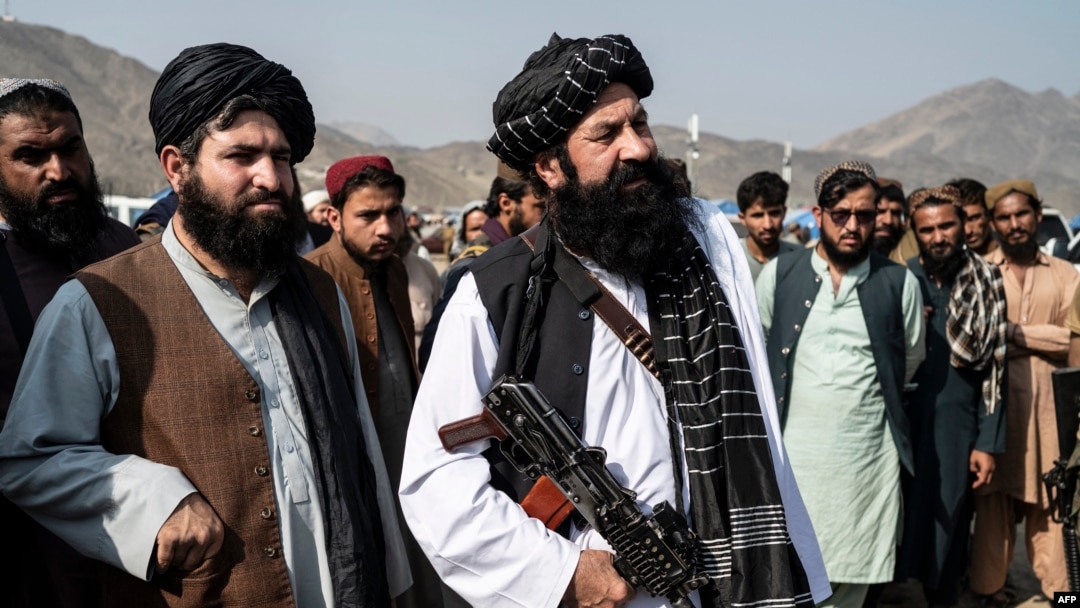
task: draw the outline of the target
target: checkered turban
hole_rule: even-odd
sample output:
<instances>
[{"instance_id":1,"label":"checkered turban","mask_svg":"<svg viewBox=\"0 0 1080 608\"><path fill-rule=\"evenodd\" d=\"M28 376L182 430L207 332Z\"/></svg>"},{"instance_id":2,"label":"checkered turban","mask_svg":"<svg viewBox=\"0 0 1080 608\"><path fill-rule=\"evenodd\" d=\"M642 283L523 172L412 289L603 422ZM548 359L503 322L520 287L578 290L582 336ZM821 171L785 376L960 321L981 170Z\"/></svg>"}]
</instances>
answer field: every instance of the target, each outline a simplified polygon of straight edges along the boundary
<instances>
[{"instance_id":1,"label":"checkered turban","mask_svg":"<svg viewBox=\"0 0 1080 608\"><path fill-rule=\"evenodd\" d=\"M565 39L553 34L547 45L530 56L519 74L500 91L493 105L493 115L496 131L488 143L488 149L513 169L524 172L532 165L538 152L552 148L564 139L568 130L578 123L607 85L613 82L621 82L630 86L640 99L652 93L653 81L647 65L630 39L622 35L607 35L592 39Z\"/></svg>"},{"instance_id":2,"label":"checkered turban","mask_svg":"<svg viewBox=\"0 0 1080 608\"><path fill-rule=\"evenodd\" d=\"M815 180L814 187L816 197L820 200L822 193L825 189L826 183L840 171L848 171L860 173L872 180L876 180L876 174L872 166L865 162L854 160L849 160L821 171Z\"/></svg>"}]
</instances>

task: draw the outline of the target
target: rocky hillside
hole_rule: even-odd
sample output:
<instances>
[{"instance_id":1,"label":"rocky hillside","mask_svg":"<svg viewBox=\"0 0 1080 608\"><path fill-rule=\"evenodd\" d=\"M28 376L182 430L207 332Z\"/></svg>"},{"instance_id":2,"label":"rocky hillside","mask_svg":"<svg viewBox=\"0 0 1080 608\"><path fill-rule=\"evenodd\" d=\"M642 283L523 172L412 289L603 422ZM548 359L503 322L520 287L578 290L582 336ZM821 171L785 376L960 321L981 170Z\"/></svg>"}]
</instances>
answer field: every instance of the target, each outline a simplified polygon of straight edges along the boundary
<instances>
[{"instance_id":1,"label":"rocky hillside","mask_svg":"<svg viewBox=\"0 0 1080 608\"><path fill-rule=\"evenodd\" d=\"M794 150L791 203L811 202L813 178L823 167L853 157L870 161L882 175L900 179L907 189L938 184L958 176L974 177L988 184L1020 176L1034 178L1046 200L1070 214L1080 211L1080 177L1073 168L1080 166L1080 95L1070 98L1052 90L1034 95L995 79L944 92L902 112L830 140L810 150ZM147 119L149 96L159 74L138 61L56 29L29 24L0 22L0 76L52 77L68 85L83 116L88 142L106 191L140 197L166 186L153 151L153 138ZM304 190L320 187L326 170L335 160L352 155L378 153L388 156L407 181L407 204L437 209L484 197L495 174L495 158L484 149L484 141L456 142L425 150L398 145L392 135L370 125L345 122L318 125L315 150L298 169ZM739 181L756 170L780 170L783 145L759 140L738 141L703 132L695 169L695 192L708 198L733 198ZM662 150L672 157L685 157L685 133L680 129L659 125L654 130Z\"/></svg>"}]
</instances>

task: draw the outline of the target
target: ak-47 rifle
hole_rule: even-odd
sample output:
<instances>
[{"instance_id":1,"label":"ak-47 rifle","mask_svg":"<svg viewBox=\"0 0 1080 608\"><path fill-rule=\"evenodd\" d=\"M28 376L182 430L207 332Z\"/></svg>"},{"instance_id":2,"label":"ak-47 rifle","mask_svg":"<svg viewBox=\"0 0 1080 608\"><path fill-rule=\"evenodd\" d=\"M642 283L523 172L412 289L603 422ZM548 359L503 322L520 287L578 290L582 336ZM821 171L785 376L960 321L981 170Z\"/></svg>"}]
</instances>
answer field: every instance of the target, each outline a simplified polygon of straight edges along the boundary
<instances>
[{"instance_id":1,"label":"ak-47 rifle","mask_svg":"<svg viewBox=\"0 0 1080 608\"><path fill-rule=\"evenodd\" d=\"M695 570L696 534L688 528L683 517L666 501L655 506L651 515L645 516L635 501L635 493L621 486L605 466L606 454L602 448L586 447L561 416L532 383L513 376L503 376L483 399L484 411L479 415L443 426L439 431L440 440L448 451L480 439L493 438L500 440L500 449L512 465L531 479L547 478L559 489L575 510L606 539L615 552L613 564L617 572L634 587L643 586L652 596L666 596L675 608L692 607L687 595L708 582L708 578Z\"/></svg>"}]
</instances>

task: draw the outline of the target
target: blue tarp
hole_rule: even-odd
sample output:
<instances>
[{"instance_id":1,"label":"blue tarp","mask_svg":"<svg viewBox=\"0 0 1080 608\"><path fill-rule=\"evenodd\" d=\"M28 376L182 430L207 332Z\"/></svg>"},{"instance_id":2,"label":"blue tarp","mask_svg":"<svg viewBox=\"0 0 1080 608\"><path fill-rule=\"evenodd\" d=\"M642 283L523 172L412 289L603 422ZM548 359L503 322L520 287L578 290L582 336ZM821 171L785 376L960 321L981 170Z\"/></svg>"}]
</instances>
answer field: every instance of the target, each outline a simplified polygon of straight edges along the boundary
<instances>
[{"instance_id":1,"label":"blue tarp","mask_svg":"<svg viewBox=\"0 0 1080 608\"><path fill-rule=\"evenodd\" d=\"M819 229L810 208L803 208L789 210L786 215L783 222L785 227L792 223L796 223L801 226L804 230L809 230L811 239L815 239L819 238Z\"/></svg>"},{"instance_id":2,"label":"blue tarp","mask_svg":"<svg viewBox=\"0 0 1080 608\"><path fill-rule=\"evenodd\" d=\"M724 199L720 200L716 200L710 201L715 205L726 215L736 215L740 212L738 206L735 202L728 199Z\"/></svg>"}]
</instances>

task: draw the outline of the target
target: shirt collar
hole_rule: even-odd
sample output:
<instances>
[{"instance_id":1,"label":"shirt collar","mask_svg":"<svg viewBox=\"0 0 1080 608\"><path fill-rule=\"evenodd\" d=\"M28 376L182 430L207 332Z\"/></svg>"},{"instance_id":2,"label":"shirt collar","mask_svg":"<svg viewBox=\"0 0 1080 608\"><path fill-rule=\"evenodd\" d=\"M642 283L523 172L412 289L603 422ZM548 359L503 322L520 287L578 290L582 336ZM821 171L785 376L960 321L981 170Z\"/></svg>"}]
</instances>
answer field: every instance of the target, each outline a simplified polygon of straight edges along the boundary
<instances>
[{"instance_id":1,"label":"shirt collar","mask_svg":"<svg viewBox=\"0 0 1080 608\"><path fill-rule=\"evenodd\" d=\"M161 241L162 245L173 262L187 271L191 274L219 284L227 279L217 276L201 265L183 245L175 234L174 227L174 222L170 221L162 233ZM253 290L249 301L249 305L253 304L272 290L280 282L278 277L262 278Z\"/></svg>"},{"instance_id":2,"label":"shirt collar","mask_svg":"<svg viewBox=\"0 0 1080 608\"><path fill-rule=\"evenodd\" d=\"M986 262L1007 268L1010 264L1000 246L985 257ZM1034 265L1041 265L1050 266L1049 256L1040 249L1036 256Z\"/></svg>"}]
</instances>

